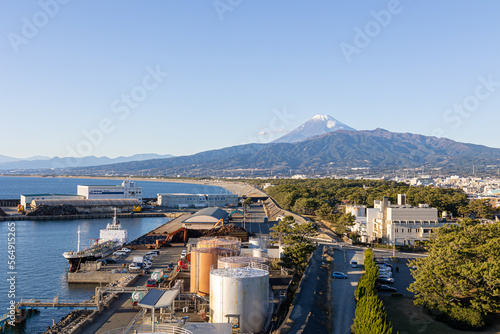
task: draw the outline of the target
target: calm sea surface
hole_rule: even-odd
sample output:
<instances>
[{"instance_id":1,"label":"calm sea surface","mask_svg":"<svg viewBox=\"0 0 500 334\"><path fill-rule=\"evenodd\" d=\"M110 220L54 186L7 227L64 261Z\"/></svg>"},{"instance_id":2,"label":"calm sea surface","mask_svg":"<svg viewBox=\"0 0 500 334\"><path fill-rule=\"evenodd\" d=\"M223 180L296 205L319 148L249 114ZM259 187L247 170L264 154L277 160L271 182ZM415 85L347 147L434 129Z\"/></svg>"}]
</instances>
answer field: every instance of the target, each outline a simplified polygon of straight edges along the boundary
<instances>
[{"instance_id":1,"label":"calm sea surface","mask_svg":"<svg viewBox=\"0 0 500 334\"><path fill-rule=\"evenodd\" d=\"M99 235L99 230L105 227L109 220L105 219L54 221L15 221L15 228L16 245L15 254L16 268L15 300L18 301L23 298L51 299L57 295L62 300L83 301L93 295L95 285L68 285L67 278L68 263L62 256L63 252L76 249L77 243L77 230L80 225L82 245L91 238L96 239ZM10 199L19 198L20 194L37 193L61 193L76 194L76 186L80 184L93 185L121 184L116 180L70 179L23 177L0 177L0 199ZM143 197L156 197L157 193L173 192L194 193L225 193L224 189L217 187L199 185L138 181L138 185L142 187ZM13 271L8 268L7 240L8 236L8 222L0 222L0 270L1 274L0 285L0 316L7 312L10 298L8 296L9 288L7 272ZM42 310L38 314L32 315L24 324L19 324L7 333L41 333L51 324L53 319L57 322L70 311ZM132 218L130 219L121 219L122 226L128 230L130 241L144 234L166 222L168 218Z\"/></svg>"}]
</instances>

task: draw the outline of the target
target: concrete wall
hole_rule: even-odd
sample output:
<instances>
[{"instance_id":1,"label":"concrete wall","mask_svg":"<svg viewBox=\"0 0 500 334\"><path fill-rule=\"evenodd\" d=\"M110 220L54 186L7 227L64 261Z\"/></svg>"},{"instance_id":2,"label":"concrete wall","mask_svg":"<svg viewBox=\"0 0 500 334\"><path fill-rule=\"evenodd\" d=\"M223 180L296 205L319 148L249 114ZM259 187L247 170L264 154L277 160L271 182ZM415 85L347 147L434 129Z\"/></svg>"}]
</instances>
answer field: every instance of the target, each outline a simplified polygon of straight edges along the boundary
<instances>
[{"instance_id":1,"label":"concrete wall","mask_svg":"<svg viewBox=\"0 0 500 334\"><path fill-rule=\"evenodd\" d=\"M102 271L92 271L90 272L77 272L73 273L69 272L68 275L68 283L80 283L84 284L95 283L110 283L115 281L123 277L130 275L130 273L119 274L117 273L114 274L110 272Z\"/></svg>"}]
</instances>

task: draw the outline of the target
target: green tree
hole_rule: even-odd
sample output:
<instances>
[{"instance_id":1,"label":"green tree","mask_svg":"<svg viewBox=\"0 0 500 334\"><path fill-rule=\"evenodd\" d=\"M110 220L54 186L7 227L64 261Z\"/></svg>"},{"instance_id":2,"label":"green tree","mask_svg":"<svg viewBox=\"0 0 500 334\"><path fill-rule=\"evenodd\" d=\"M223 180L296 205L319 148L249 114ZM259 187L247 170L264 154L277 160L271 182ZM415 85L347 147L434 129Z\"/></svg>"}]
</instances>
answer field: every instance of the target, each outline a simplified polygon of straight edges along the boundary
<instances>
[{"instance_id":1,"label":"green tree","mask_svg":"<svg viewBox=\"0 0 500 334\"><path fill-rule=\"evenodd\" d=\"M428 257L412 261L412 265L417 269L411 270L415 281L408 290L415 293L415 304L420 305L443 312L457 325L469 328L479 328L483 326L485 317L488 313L495 312L500 309L500 221L493 224L480 224L477 220L465 219L458 225L447 225L437 230L427 247L429 253Z\"/></svg>"},{"instance_id":2,"label":"green tree","mask_svg":"<svg viewBox=\"0 0 500 334\"><path fill-rule=\"evenodd\" d=\"M475 218L491 218L494 210L490 203L488 199L480 199L474 200L469 202L467 206L459 207L459 214L463 216L463 217L467 217L471 214L475 216Z\"/></svg>"},{"instance_id":3,"label":"green tree","mask_svg":"<svg viewBox=\"0 0 500 334\"><path fill-rule=\"evenodd\" d=\"M307 265L308 260L309 256L316 248L312 243L308 242L302 242L298 243L292 244L285 248L283 253L283 257L280 262L280 265L287 268L294 268L303 271Z\"/></svg>"}]
</instances>

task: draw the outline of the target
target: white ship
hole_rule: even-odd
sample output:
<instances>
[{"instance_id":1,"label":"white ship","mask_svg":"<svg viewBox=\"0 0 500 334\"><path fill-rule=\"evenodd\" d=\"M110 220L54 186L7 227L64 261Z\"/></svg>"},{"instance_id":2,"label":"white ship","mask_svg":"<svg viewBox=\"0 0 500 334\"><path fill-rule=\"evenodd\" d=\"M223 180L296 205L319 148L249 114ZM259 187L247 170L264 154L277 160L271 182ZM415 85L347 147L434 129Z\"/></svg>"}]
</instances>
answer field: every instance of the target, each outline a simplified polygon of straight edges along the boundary
<instances>
[{"instance_id":1,"label":"white ship","mask_svg":"<svg viewBox=\"0 0 500 334\"><path fill-rule=\"evenodd\" d=\"M106 229L100 230L100 238L90 246L80 250L80 226L78 229L78 244L77 251L72 251L64 252L63 256L67 259L70 264L70 271L73 272L79 269L81 263L88 261L94 261L110 254L115 250L125 244L128 240L128 230L120 228L122 227L116 216L116 209L115 209L112 223L107 224Z\"/></svg>"}]
</instances>

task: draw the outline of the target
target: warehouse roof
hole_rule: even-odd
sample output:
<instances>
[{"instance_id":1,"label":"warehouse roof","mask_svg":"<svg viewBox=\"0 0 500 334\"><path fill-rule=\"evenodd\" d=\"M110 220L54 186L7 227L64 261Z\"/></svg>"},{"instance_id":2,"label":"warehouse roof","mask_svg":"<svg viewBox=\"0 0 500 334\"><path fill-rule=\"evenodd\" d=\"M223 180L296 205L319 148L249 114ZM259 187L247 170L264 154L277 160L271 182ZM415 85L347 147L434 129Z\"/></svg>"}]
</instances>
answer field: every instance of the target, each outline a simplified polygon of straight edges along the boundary
<instances>
[{"instance_id":1,"label":"warehouse roof","mask_svg":"<svg viewBox=\"0 0 500 334\"><path fill-rule=\"evenodd\" d=\"M198 212L192 215L191 217L202 216L211 216L218 219L224 219L228 216L227 212L219 208L215 207L209 207L198 211Z\"/></svg>"},{"instance_id":2,"label":"warehouse roof","mask_svg":"<svg viewBox=\"0 0 500 334\"><path fill-rule=\"evenodd\" d=\"M122 206L126 206L139 205L142 203L137 199L48 199L36 200L36 199L31 202L36 206L43 204L46 205L57 205L66 204L76 206Z\"/></svg>"},{"instance_id":3,"label":"warehouse roof","mask_svg":"<svg viewBox=\"0 0 500 334\"><path fill-rule=\"evenodd\" d=\"M83 195L69 194L60 194L48 193L45 193L41 194L22 194L21 196L29 197L33 197L50 196L69 196L80 197Z\"/></svg>"}]
</instances>

